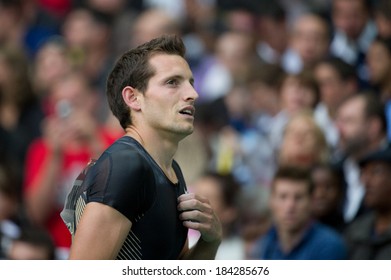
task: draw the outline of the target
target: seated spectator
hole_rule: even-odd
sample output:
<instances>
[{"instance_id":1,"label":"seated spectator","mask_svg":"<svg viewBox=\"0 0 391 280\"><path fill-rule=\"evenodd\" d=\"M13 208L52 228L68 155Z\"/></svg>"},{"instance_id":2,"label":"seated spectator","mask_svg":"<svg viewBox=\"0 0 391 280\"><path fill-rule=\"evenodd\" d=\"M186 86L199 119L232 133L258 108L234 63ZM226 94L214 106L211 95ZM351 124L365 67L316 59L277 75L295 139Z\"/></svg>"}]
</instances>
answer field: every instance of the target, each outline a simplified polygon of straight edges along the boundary
<instances>
[{"instance_id":1,"label":"seated spectator","mask_svg":"<svg viewBox=\"0 0 391 280\"><path fill-rule=\"evenodd\" d=\"M377 96L383 104L387 121L387 137L389 141L391 138L391 83L389 78L391 74L391 37L386 38L378 36L374 40L371 44L367 56L366 65L367 65L369 77L369 83L376 92Z\"/></svg>"},{"instance_id":2,"label":"seated spectator","mask_svg":"<svg viewBox=\"0 0 391 280\"><path fill-rule=\"evenodd\" d=\"M7 159L8 163L14 165L18 172L18 178L22 178L25 158L29 144L36 138L41 135L41 129L40 124L44 116L39 102L32 87L29 70L29 66L27 58L22 50L15 48L9 48L2 46L0 49L0 156Z\"/></svg>"},{"instance_id":3,"label":"seated spectator","mask_svg":"<svg viewBox=\"0 0 391 280\"><path fill-rule=\"evenodd\" d=\"M281 88L282 83L286 74L284 70L278 65L266 63L261 63L253 67L248 81L249 95L248 109L251 119L251 124L262 134L267 135L271 129L271 120L279 113L280 107L279 93Z\"/></svg>"},{"instance_id":4,"label":"seated spectator","mask_svg":"<svg viewBox=\"0 0 391 280\"><path fill-rule=\"evenodd\" d=\"M340 104L348 97L356 94L359 88L359 83L355 68L341 59L336 57L331 57L319 61L314 67L314 74L319 86L320 100L314 111L314 115L317 122L321 127L326 137L328 144L332 150L336 149L339 137L338 130L336 126L336 111Z\"/></svg>"},{"instance_id":5,"label":"seated spectator","mask_svg":"<svg viewBox=\"0 0 391 280\"><path fill-rule=\"evenodd\" d=\"M376 259L391 260L391 147L390 144L386 147L368 154L361 159L359 163L361 168L362 179L365 189L364 203L368 207L369 211L361 216L348 227L345 233L346 240L348 245L349 259L371 260Z\"/></svg>"},{"instance_id":6,"label":"seated spectator","mask_svg":"<svg viewBox=\"0 0 391 280\"><path fill-rule=\"evenodd\" d=\"M238 210L238 199L240 191L240 186L231 174L222 175L215 172L205 172L191 187L193 192L208 199L214 209L222 224L223 230L223 235L222 240L216 255L215 259L245 259L245 251L244 242L240 237L237 230ZM199 233L196 238L193 239L199 239Z\"/></svg>"},{"instance_id":7,"label":"seated spectator","mask_svg":"<svg viewBox=\"0 0 391 280\"><path fill-rule=\"evenodd\" d=\"M316 122L311 111L303 111L296 114L290 119L285 128L280 148L277 155L279 166L284 165L299 166L305 168L309 168L319 163L327 161L329 154L328 146L323 132Z\"/></svg>"},{"instance_id":8,"label":"seated spectator","mask_svg":"<svg viewBox=\"0 0 391 280\"><path fill-rule=\"evenodd\" d=\"M233 31L227 31L216 37L215 50L210 56L206 56L194 72L195 80L195 87L199 95L198 103L207 102L211 102L226 95L235 84L245 82L250 74L253 64L259 62L254 46L253 38L250 34Z\"/></svg>"},{"instance_id":9,"label":"seated spectator","mask_svg":"<svg viewBox=\"0 0 391 280\"><path fill-rule=\"evenodd\" d=\"M239 204L238 224L239 234L244 243L245 251L245 259L251 259L254 248L256 246L259 239L266 234L270 227L271 223L270 211L267 203L269 196L269 189L265 188L261 188L246 188L242 189L240 197L238 198Z\"/></svg>"},{"instance_id":10,"label":"seated spectator","mask_svg":"<svg viewBox=\"0 0 391 280\"><path fill-rule=\"evenodd\" d=\"M280 109L277 115L275 115L271 122L270 140L277 150L280 146L285 126L290 118L295 114L303 110L314 110L319 100L319 90L318 85L312 72L306 70L296 74L291 74L286 76L283 80L279 96Z\"/></svg>"},{"instance_id":11,"label":"seated spectator","mask_svg":"<svg viewBox=\"0 0 391 280\"><path fill-rule=\"evenodd\" d=\"M71 243L71 237L59 214L63 207L66 196L80 172L92 158L97 158L105 148L113 142L115 138L108 130L99 123L95 115L96 96L87 83L83 75L73 73L57 81L50 92L49 101L49 114L44 121L43 130L43 137L38 139L31 144L28 151L25 169L25 177L24 196L28 216L35 225L42 226L50 232L59 253L58 258L66 257Z\"/></svg>"},{"instance_id":12,"label":"seated spectator","mask_svg":"<svg viewBox=\"0 0 391 280\"><path fill-rule=\"evenodd\" d=\"M344 195L346 184L344 178L343 171L339 168L329 163L315 165L312 169L312 179L314 183L314 188L312 200L312 209L313 217L320 222L333 228L340 232L342 232L345 226L342 208L343 207Z\"/></svg>"},{"instance_id":13,"label":"seated spectator","mask_svg":"<svg viewBox=\"0 0 391 280\"><path fill-rule=\"evenodd\" d=\"M298 16L297 18L292 24L290 35L289 45L288 47L290 51L288 57L283 65L285 71L289 73L300 73L304 68L312 69L315 64L320 60L323 59L329 55L329 47L331 39L331 34L330 27L326 19L319 14L307 12Z\"/></svg>"},{"instance_id":14,"label":"seated spectator","mask_svg":"<svg viewBox=\"0 0 391 280\"><path fill-rule=\"evenodd\" d=\"M341 156L336 162L343 169L347 184L346 193L343 210L345 223L350 223L367 210L363 202L365 189L361 180L358 162L361 157L368 153L376 150L383 146L387 143L386 132L386 128L387 124L384 112L384 107L376 96L371 92L362 92L346 99L337 110L337 115L336 120L339 133L339 141L338 145Z\"/></svg>"},{"instance_id":15,"label":"seated spectator","mask_svg":"<svg viewBox=\"0 0 391 280\"><path fill-rule=\"evenodd\" d=\"M31 63L32 73L32 82L35 93L42 103L44 109L46 109L46 100L49 94L49 90L58 79L60 79L69 74L72 68L71 61L69 54L69 49L62 37L56 36L42 43Z\"/></svg>"},{"instance_id":16,"label":"seated spectator","mask_svg":"<svg viewBox=\"0 0 391 280\"><path fill-rule=\"evenodd\" d=\"M289 26L289 18L288 12L281 3L281 1L257 1L261 3L261 7L257 12L257 26L256 30L259 38L256 46L258 55L264 62L281 66L286 64L290 56L291 52L288 47L289 41L289 31L287 27Z\"/></svg>"},{"instance_id":17,"label":"seated spectator","mask_svg":"<svg viewBox=\"0 0 391 280\"><path fill-rule=\"evenodd\" d=\"M310 172L308 169L300 169L296 167L281 167L276 173L273 181L270 197L270 208L273 220L272 228L258 241L253 254L253 259L296 260L333 260L346 259L346 246L342 237L334 230L313 220L311 214L311 199L313 188Z\"/></svg>"},{"instance_id":18,"label":"seated spectator","mask_svg":"<svg viewBox=\"0 0 391 280\"><path fill-rule=\"evenodd\" d=\"M384 38L386 38L391 37L391 2L388 0L378 0L373 2L375 2L375 3L373 11L373 15L378 34L380 36Z\"/></svg>"},{"instance_id":19,"label":"seated spectator","mask_svg":"<svg viewBox=\"0 0 391 280\"><path fill-rule=\"evenodd\" d=\"M359 79L360 88L364 88L367 86L368 78L364 63L367 52L370 44L377 34L376 26L371 14L372 2L376 1L360 0L333 0L331 4L331 19L334 31L334 33L330 47L331 54L342 59L356 68Z\"/></svg>"}]
</instances>

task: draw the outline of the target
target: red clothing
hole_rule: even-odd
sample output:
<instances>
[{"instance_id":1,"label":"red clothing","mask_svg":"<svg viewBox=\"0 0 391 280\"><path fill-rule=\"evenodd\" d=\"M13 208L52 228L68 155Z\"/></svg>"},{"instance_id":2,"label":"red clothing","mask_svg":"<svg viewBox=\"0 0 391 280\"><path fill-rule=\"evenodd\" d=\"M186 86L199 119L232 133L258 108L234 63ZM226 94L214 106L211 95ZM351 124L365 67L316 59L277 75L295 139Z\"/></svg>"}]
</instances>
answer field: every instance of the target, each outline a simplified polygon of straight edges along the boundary
<instances>
[{"instance_id":1,"label":"red clothing","mask_svg":"<svg viewBox=\"0 0 391 280\"><path fill-rule=\"evenodd\" d=\"M89 147L86 146L76 151L68 149L66 149L63 153L62 171L56 187L56 196L54 200L53 212L46 222L45 226L53 238L56 246L69 248L71 244L71 236L67 228L61 218L60 213L63 208L66 196L72 187L75 179L93 156L90 151ZM24 192L27 193L33 191L33 187L39 186L39 184L34 184L34 180L38 180L46 159L49 155L50 151L48 147L42 139L39 139L33 142L29 148L26 159L25 178L25 187ZM104 148L106 148L113 143L117 136L118 135L112 135L103 130L102 129L101 134L102 143L104 143Z\"/></svg>"},{"instance_id":2,"label":"red clothing","mask_svg":"<svg viewBox=\"0 0 391 280\"><path fill-rule=\"evenodd\" d=\"M64 17L67 13L71 11L72 5L72 1L70 0L39 0L38 2L39 4L43 9L57 17Z\"/></svg>"}]
</instances>

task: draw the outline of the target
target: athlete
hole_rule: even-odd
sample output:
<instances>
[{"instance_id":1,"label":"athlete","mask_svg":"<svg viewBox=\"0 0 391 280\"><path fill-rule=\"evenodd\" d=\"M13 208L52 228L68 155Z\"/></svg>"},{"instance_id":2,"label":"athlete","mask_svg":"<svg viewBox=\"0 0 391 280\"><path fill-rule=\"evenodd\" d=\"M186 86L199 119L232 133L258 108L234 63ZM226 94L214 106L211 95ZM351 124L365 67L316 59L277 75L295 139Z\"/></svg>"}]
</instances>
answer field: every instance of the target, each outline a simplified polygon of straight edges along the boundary
<instances>
[{"instance_id":1,"label":"athlete","mask_svg":"<svg viewBox=\"0 0 391 280\"><path fill-rule=\"evenodd\" d=\"M194 90L192 73L184 57L185 49L183 42L179 37L173 35L156 38L123 54L114 66L107 80L107 95L110 108L126 132L80 175L67 199L62 216L73 236L69 259L214 259L221 240L222 231L220 222L207 199L187 192L186 185L179 166L173 158L180 141L192 133L195 112L194 104L199 94ZM199 230L201 237L195 246L188 248L187 229Z\"/></svg>"}]
</instances>

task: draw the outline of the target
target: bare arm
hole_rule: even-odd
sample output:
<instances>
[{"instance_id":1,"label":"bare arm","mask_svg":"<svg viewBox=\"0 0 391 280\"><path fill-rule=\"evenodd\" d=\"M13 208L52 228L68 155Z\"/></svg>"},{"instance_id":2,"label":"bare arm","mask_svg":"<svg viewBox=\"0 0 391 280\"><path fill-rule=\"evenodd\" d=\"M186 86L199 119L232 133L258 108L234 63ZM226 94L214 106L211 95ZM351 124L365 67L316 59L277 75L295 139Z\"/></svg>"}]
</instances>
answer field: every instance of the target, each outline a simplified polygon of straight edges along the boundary
<instances>
[{"instance_id":1,"label":"bare arm","mask_svg":"<svg viewBox=\"0 0 391 280\"><path fill-rule=\"evenodd\" d=\"M92 202L87 204L77 228L77 230L71 247L69 259L89 259L87 260L99 259L104 260L115 259L131 228L132 224L126 217L112 207L96 202Z\"/></svg>"},{"instance_id":2,"label":"bare arm","mask_svg":"<svg viewBox=\"0 0 391 280\"><path fill-rule=\"evenodd\" d=\"M185 249L181 255L181 259L199 259L203 260L210 259L214 259L222 237L222 229L220 221L214 212L208 200L194 194L184 194L179 197L178 210L183 211L180 215L180 218L185 226L191 229L198 230L201 234L199 241L189 250ZM187 241L185 246L188 246Z\"/></svg>"}]
</instances>

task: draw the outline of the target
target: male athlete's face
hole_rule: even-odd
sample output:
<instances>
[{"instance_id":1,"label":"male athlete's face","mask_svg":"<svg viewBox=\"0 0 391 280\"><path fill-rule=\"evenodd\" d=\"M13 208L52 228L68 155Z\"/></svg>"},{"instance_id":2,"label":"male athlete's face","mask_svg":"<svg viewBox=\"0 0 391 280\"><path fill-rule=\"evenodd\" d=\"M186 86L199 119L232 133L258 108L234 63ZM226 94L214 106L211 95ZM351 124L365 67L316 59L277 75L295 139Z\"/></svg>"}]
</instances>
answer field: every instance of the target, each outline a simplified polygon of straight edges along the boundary
<instances>
[{"instance_id":1,"label":"male athlete's face","mask_svg":"<svg viewBox=\"0 0 391 280\"><path fill-rule=\"evenodd\" d=\"M150 78L147 88L142 98L141 111L142 111L146 122L151 128L159 131L167 135L174 135L182 138L192 133L193 129L193 124L195 112L194 106L195 100L199 97L193 86L193 76L188 64L183 58L177 55L155 54L150 58L149 63L155 71L155 75Z\"/></svg>"}]
</instances>

